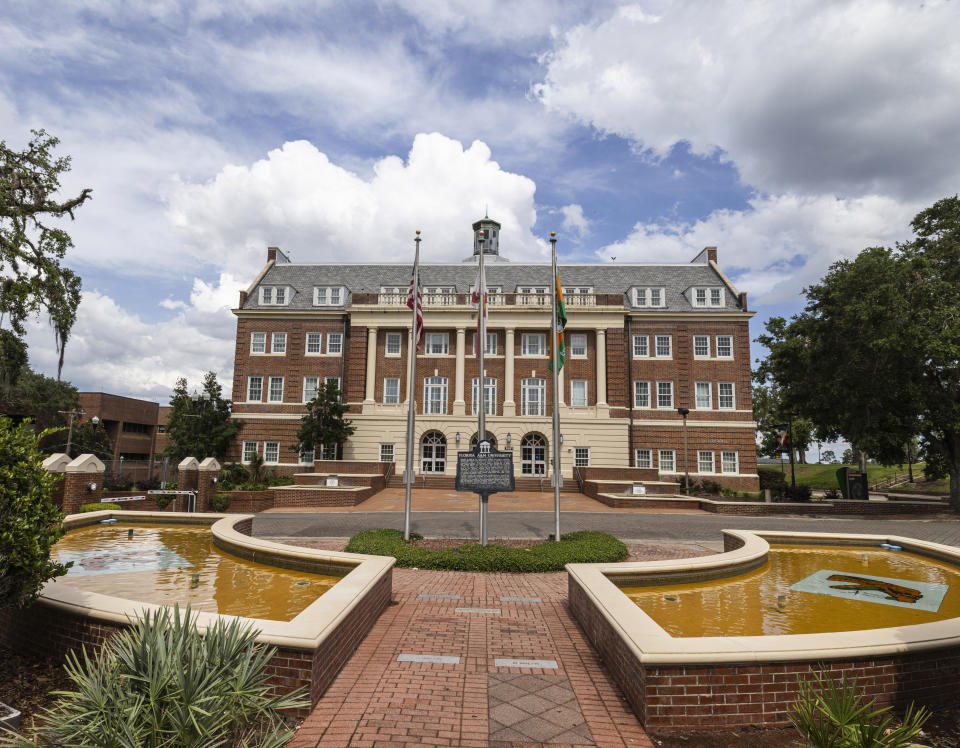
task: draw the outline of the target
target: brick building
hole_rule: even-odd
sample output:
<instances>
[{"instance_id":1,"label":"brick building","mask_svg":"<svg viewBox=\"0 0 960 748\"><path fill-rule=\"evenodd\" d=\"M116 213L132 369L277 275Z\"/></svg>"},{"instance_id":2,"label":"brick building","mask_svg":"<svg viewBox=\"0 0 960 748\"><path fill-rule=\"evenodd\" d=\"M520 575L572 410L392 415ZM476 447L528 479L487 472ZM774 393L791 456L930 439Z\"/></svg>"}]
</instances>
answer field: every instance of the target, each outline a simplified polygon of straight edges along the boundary
<instances>
[{"instance_id":1,"label":"brick building","mask_svg":"<svg viewBox=\"0 0 960 748\"><path fill-rule=\"evenodd\" d=\"M754 424L752 413L747 301L718 268L716 248L707 247L688 264L561 263L559 270L567 305L567 361L559 377L562 471L570 477L573 466L648 468L665 480L677 480L688 467L692 480L709 478L732 488L757 488ZM255 453L282 472L295 472L312 463L314 455L296 455L294 438L304 406L326 379L337 379L357 430L338 456L344 459L404 463L411 314L405 303L411 272L410 264L296 264L271 246L265 267L247 291L240 293L233 387L234 416L245 422L229 459L248 461ZM498 449L512 449L517 476L547 476L551 449L552 383L548 365L551 265L510 263L498 253L499 223L486 219L476 222L474 255L459 264L421 264L425 335L416 373L416 474L454 476L457 449L467 449L477 434L478 376L474 345L477 312L470 302L479 251L486 252L486 280L490 298L485 355L488 427ZM686 455L679 408L688 408Z\"/></svg>"}]
</instances>

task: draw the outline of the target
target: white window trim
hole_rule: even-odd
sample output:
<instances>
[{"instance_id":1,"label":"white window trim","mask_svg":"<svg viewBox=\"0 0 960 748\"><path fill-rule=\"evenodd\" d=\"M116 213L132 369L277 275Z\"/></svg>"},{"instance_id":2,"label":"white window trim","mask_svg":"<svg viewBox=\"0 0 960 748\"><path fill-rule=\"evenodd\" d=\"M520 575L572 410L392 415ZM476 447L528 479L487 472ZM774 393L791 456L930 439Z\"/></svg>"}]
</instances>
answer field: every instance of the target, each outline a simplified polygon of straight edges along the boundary
<instances>
[{"instance_id":1,"label":"white window trim","mask_svg":"<svg viewBox=\"0 0 960 748\"><path fill-rule=\"evenodd\" d=\"M668 335L656 334L652 336L653 338L653 345L649 352L651 357L665 360L673 358L673 335ZM659 338L667 338L669 347L669 353L665 355L658 354L658 347L657 342Z\"/></svg>"},{"instance_id":2,"label":"white window trim","mask_svg":"<svg viewBox=\"0 0 960 748\"><path fill-rule=\"evenodd\" d=\"M385 339L384 353L386 357L400 357L402 354L402 334L398 333L387 333ZM395 353L390 353L390 341L394 338L398 340L399 344Z\"/></svg>"},{"instance_id":3,"label":"white window trim","mask_svg":"<svg viewBox=\"0 0 960 748\"><path fill-rule=\"evenodd\" d=\"M588 447L573 447L573 456L574 466L581 467L589 467L591 459L591 449ZM577 453L584 450L586 451L586 465L577 465Z\"/></svg>"},{"instance_id":4,"label":"white window trim","mask_svg":"<svg viewBox=\"0 0 960 748\"><path fill-rule=\"evenodd\" d=\"M393 463L396 459L396 449L394 443L380 443L378 453L378 462L388 462ZM385 446L390 448L391 456L389 460L384 460L384 456L383 452Z\"/></svg>"},{"instance_id":5,"label":"white window trim","mask_svg":"<svg viewBox=\"0 0 960 748\"><path fill-rule=\"evenodd\" d=\"M496 377L487 376L484 383L485 390L490 390L492 396L490 402L491 410L487 411L486 415L497 415L497 393L498 381ZM480 400L478 389L478 383L479 377L473 377L471 381L471 411L474 416L478 415L478 404Z\"/></svg>"},{"instance_id":6,"label":"white window trim","mask_svg":"<svg viewBox=\"0 0 960 748\"><path fill-rule=\"evenodd\" d=\"M666 307L666 287L638 287L633 289L632 304L633 308L651 308L658 309ZM660 293L660 303L656 305L652 304L652 290L658 290ZM640 303L642 298L643 303Z\"/></svg>"},{"instance_id":7,"label":"white window trim","mask_svg":"<svg viewBox=\"0 0 960 748\"><path fill-rule=\"evenodd\" d=\"M344 286L313 286L313 306L326 306L337 307L344 306L346 297L346 290ZM332 300L334 290L339 290L339 300L336 304ZM319 300L319 293L320 289L324 289L326 293L324 295L325 300L321 303Z\"/></svg>"},{"instance_id":8,"label":"white window trim","mask_svg":"<svg viewBox=\"0 0 960 748\"><path fill-rule=\"evenodd\" d=\"M427 377L424 379L423 392L423 404L422 408L425 415L446 415L449 396L448 378L444 377ZM442 396L440 400L441 408L439 412L435 412L427 409L430 402L432 402L428 397L428 388L435 388L439 388ZM431 379L438 379L443 382L430 382Z\"/></svg>"},{"instance_id":9,"label":"white window trim","mask_svg":"<svg viewBox=\"0 0 960 748\"><path fill-rule=\"evenodd\" d=\"M319 393L320 385L320 376L308 376L303 378L302 395L302 400L305 404L315 398L308 398L307 393L308 389L307 384L307 379L316 379L315 396Z\"/></svg>"},{"instance_id":10,"label":"white window trim","mask_svg":"<svg viewBox=\"0 0 960 748\"><path fill-rule=\"evenodd\" d=\"M243 441L241 451L241 461L244 465L249 463L253 460L247 458L247 445L253 445L253 456L259 456L259 442L255 441Z\"/></svg>"},{"instance_id":11,"label":"white window trim","mask_svg":"<svg viewBox=\"0 0 960 748\"><path fill-rule=\"evenodd\" d=\"M521 358L543 358L547 357L546 334L540 333L521 333ZM538 339L538 353L528 353L528 341L535 338Z\"/></svg>"},{"instance_id":12,"label":"white window trim","mask_svg":"<svg viewBox=\"0 0 960 748\"><path fill-rule=\"evenodd\" d=\"M327 355L336 356L342 356L343 354L344 342L343 333L327 333L326 338L327 338L326 353ZM330 350L331 340L333 339L338 339L340 348L339 352Z\"/></svg>"},{"instance_id":13,"label":"white window trim","mask_svg":"<svg viewBox=\"0 0 960 748\"><path fill-rule=\"evenodd\" d=\"M280 331L282 332L271 332L271 347L270 351L271 355L286 355L288 338L288 333ZM283 350L277 350L278 335L283 341Z\"/></svg>"},{"instance_id":14,"label":"white window trim","mask_svg":"<svg viewBox=\"0 0 960 748\"><path fill-rule=\"evenodd\" d=\"M541 378L532 377L521 379L521 415L526 416L544 416L546 411L546 380ZM536 389L540 391L541 395L538 400L539 412L533 413L527 412L528 399L527 398L527 391Z\"/></svg>"},{"instance_id":15,"label":"white window trim","mask_svg":"<svg viewBox=\"0 0 960 748\"><path fill-rule=\"evenodd\" d=\"M657 468L658 472L663 472L673 474L678 473L677 458L677 453L675 449L657 449ZM673 468L669 469L664 469L662 466L662 457L664 453L668 453L672 455Z\"/></svg>"},{"instance_id":16,"label":"white window trim","mask_svg":"<svg viewBox=\"0 0 960 748\"><path fill-rule=\"evenodd\" d=\"M315 458L315 448L310 450L305 450L298 453L298 464L303 465L313 465ZM311 459L303 459L308 455Z\"/></svg>"},{"instance_id":17,"label":"white window trim","mask_svg":"<svg viewBox=\"0 0 960 748\"><path fill-rule=\"evenodd\" d=\"M448 333L424 332L423 349L421 356L430 357L436 357L449 356L449 333ZM440 337L444 341L442 353L435 353L430 351L431 345L431 338Z\"/></svg>"},{"instance_id":18,"label":"white window trim","mask_svg":"<svg viewBox=\"0 0 960 748\"><path fill-rule=\"evenodd\" d=\"M675 393L674 382L672 381L657 381L655 395L651 394L651 403L654 408L663 410L668 409L672 410L675 402ZM660 384L670 384L670 405L660 405ZM656 398L655 405L653 399L654 395Z\"/></svg>"},{"instance_id":19,"label":"white window trim","mask_svg":"<svg viewBox=\"0 0 960 748\"><path fill-rule=\"evenodd\" d=\"M265 441L264 444L264 459L263 457L264 464L279 464L280 450L280 441ZM268 445L273 445L276 444L276 460L271 460L267 459L268 451Z\"/></svg>"},{"instance_id":20,"label":"white window trim","mask_svg":"<svg viewBox=\"0 0 960 748\"><path fill-rule=\"evenodd\" d=\"M589 380L581 380L570 380L570 407L587 407L589 404ZM584 391L584 401L582 405L574 405L574 390L573 385L577 382L582 382Z\"/></svg>"},{"instance_id":21,"label":"white window trim","mask_svg":"<svg viewBox=\"0 0 960 748\"><path fill-rule=\"evenodd\" d=\"M266 344L267 332L251 332L250 345L250 355L266 355ZM259 336L257 335L263 336L262 339L263 350L258 351L254 350L254 344L255 336Z\"/></svg>"},{"instance_id":22,"label":"white window trim","mask_svg":"<svg viewBox=\"0 0 960 748\"><path fill-rule=\"evenodd\" d=\"M709 359L711 356L711 340L709 335L692 335L692 343L693 355L695 359ZM707 350L706 354L698 354L696 351L696 338L705 338L707 343Z\"/></svg>"},{"instance_id":23,"label":"white window trim","mask_svg":"<svg viewBox=\"0 0 960 748\"><path fill-rule=\"evenodd\" d=\"M711 287L695 287L691 288L690 302L692 307L699 308L723 308L725 300L724 288L715 286ZM713 303L713 290L720 290L720 296L719 303ZM697 298L698 291L703 291L705 295L704 304L698 303Z\"/></svg>"},{"instance_id":24,"label":"white window trim","mask_svg":"<svg viewBox=\"0 0 960 748\"><path fill-rule=\"evenodd\" d=\"M650 335L633 335L631 343L631 354L633 358L651 358L650 349ZM636 340L642 338L646 340L646 354L640 354L636 353Z\"/></svg>"},{"instance_id":25,"label":"white window trim","mask_svg":"<svg viewBox=\"0 0 960 748\"><path fill-rule=\"evenodd\" d=\"M736 410L736 390L734 382L718 382L717 408L720 410ZM720 394L720 385L724 384L729 384L731 388L731 404L729 407L723 406Z\"/></svg>"},{"instance_id":26,"label":"white window trim","mask_svg":"<svg viewBox=\"0 0 960 748\"><path fill-rule=\"evenodd\" d=\"M486 341L488 344L491 340L493 341L492 352L491 351L491 346L487 345L485 348L484 353L485 357L491 357L502 358L504 354L499 352L499 346L496 332L486 332ZM471 341L470 348L467 355L475 357L474 351L476 350L476 341L477 333L474 331Z\"/></svg>"},{"instance_id":27,"label":"white window trim","mask_svg":"<svg viewBox=\"0 0 960 748\"><path fill-rule=\"evenodd\" d=\"M634 462L634 466L643 469L653 469L653 450L650 448L635 448ZM648 457L648 464L644 466L640 464L640 452L646 452Z\"/></svg>"},{"instance_id":28,"label":"white window trim","mask_svg":"<svg viewBox=\"0 0 960 748\"><path fill-rule=\"evenodd\" d=\"M633 409L653 409L652 391L651 382L643 380L634 380L633 385ZM638 396L637 385L640 384L647 384L647 404L646 406L638 404Z\"/></svg>"},{"instance_id":29,"label":"white window trim","mask_svg":"<svg viewBox=\"0 0 960 748\"><path fill-rule=\"evenodd\" d=\"M383 380L383 385L382 396L383 404L396 405L400 404L400 377L385 377ZM397 383L396 401L392 402L387 400L387 382L394 379Z\"/></svg>"},{"instance_id":30,"label":"white window trim","mask_svg":"<svg viewBox=\"0 0 960 748\"><path fill-rule=\"evenodd\" d=\"M584 359L588 358L588 336L584 333L571 333L569 336L569 344L567 349L571 358ZM583 337L583 354L576 354L572 351L574 346L573 341L574 337Z\"/></svg>"},{"instance_id":31,"label":"white window trim","mask_svg":"<svg viewBox=\"0 0 960 748\"><path fill-rule=\"evenodd\" d=\"M304 356L319 356L324 355L323 340L323 333L318 331L314 331L305 333L304 344ZM318 343L318 351L309 351L309 339L311 335L319 336Z\"/></svg>"},{"instance_id":32,"label":"white window trim","mask_svg":"<svg viewBox=\"0 0 960 748\"><path fill-rule=\"evenodd\" d=\"M263 402L264 388L264 377L261 375L248 376L247 393L247 397L246 402ZM251 394L251 380L257 377L260 381L260 398L256 400L252 400L250 396Z\"/></svg>"},{"instance_id":33,"label":"white window trim","mask_svg":"<svg viewBox=\"0 0 960 748\"><path fill-rule=\"evenodd\" d=\"M734 450L721 450L721 461L720 466L721 474L728 475L734 475L739 474L739 452ZM734 454L734 471L728 471L724 470L724 454Z\"/></svg>"},{"instance_id":34,"label":"white window trim","mask_svg":"<svg viewBox=\"0 0 960 748\"><path fill-rule=\"evenodd\" d=\"M268 285L259 287L259 304L263 306L288 306L293 295L293 287L281 285L277 286ZM278 303L275 301L277 289L284 289L284 303ZM268 287L271 291L271 301L264 301L264 292Z\"/></svg>"},{"instance_id":35,"label":"white window trim","mask_svg":"<svg viewBox=\"0 0 960 748\"><path fill-rule=\"evenodd\" d=\"M711 475L716 474L716 461L715 463L716 453L712 450L697 450L697 470L698 474L707 474ZM701 455L705 454L710 454L711 467L709 471L701 470Z\"/></svg>"},{"instance_id":36,"label":"white window trim","mask_svg":"<svg viewBox=\"0 0 960 748\"><path fill-rule=\"evenodd\" d=\"M282 376L269 376L267 379L267 402L274 403L283 403L284 377ZM272 386L272 382L278 379L280 380L280 399L273 399L272 394L273 390Z\"/></svg>"},{"instance_id":37,"label":"white window trim","mask_svg":"<svg viewBox=\"0 0 960 748\"><path fill-rule=\"evenodd\" d=\"M715 342L716 344L717 358L725 360L732 360L734 357L734 346L733 335L717 335ZM719 342L719 338L730 338L730 355L721 356L719 352L720 350Z\"/></svg>"},{"instance_id":38,"label":"white window trim","mask_svg":"<svg viewBox=\"0 0 960 748\"><path fill-rule=\"evenodd\" d=\"M711 382L697 381L699 382L695 382L694 391L694 409L699 410L713 410L713 387ZM707 384L707 405L703 406L699 405L699 394L697 390L697 386L702 384Z\"/></svg>"}]
</instances>

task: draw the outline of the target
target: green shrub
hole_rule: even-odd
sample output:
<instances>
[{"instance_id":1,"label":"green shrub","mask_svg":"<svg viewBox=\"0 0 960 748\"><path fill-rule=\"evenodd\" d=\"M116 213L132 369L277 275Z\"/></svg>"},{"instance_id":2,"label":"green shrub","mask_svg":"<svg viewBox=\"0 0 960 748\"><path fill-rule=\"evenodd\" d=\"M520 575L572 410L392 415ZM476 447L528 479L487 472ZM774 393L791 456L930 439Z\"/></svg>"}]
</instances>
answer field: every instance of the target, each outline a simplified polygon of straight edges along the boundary
<instances>
[{"instance_id":1,"label":"green shrub","mask_svg":"<svg viewBox=\"0 0 960 748\"><path fill-rule=\"evenodd\" d=\"M907 748L932 714L924 708L914 709L912 704L908 708L900 725L894 728L890 707L872 709L876 699L866 701L855 680L848 681L845 676L839 685L831 676L812 670L812 680L798 679L798 695L789 716L798 731L816 748Z\"/></svg>"},{"instance_id":2,"label":"green shrub","mask_svg":"<svg viewBox=\"0 0 960 748\"><path fill-rule=\"evenodd\" d=\"M220 487L226 490L238 488L242 486L250 481L250 474L245 466L239 462L234 462L221 470L218 480Z\"/></svg>"},{"instance_id":3,"label":"green shrub","mask_svg":"<svg viewBox=\"0 0 960 748\"><path fill-rule=\"evenodd\" d=\"M808 485L801 484L794 487L790 486L784 486L784 495L787 501L796 502L809 502L812 497L812 489Z\"/></svg>"},{"instance_id":4,"label":"green shrub","mask_svg":"<svg viewBox=\"0 0 960 748\"><path fill-rule=\"evenodd\" d=\"M226 512L232 502L232 495L228 493L215 493L211 500L211 505L214 511L221 513Z\"/></svg>"},{"instance_id":5,"label":"green shrub","mask_svg":"<svg viewBox=\"0 0 960 748\"><path fill-rule=\"evenodd\" d=\"M188 609L184 612L162 608L145 616L106 641L97 657L91 660L84 648L81 659L73 651L67 655L66 671L76 690L59 692L59 701L46 711L35 742L15 737L0 738L0 746L94 746L106 748L148 747L211 748L218 746L259 746L278 748L291 739L293 732L286 729L279 711L309 706L301 692L279 697L267 683L266 667L276 649L254 642L258 632L234 618L229 623L221 617L204 636L199 633Z\"/></svg>"},{"instance_id":6,"label":"green shrub","mask_svg":"<svg viewBox=\"0 0 960 748\"><path fill-rule=\"evenodd\" d=\"M699 480L692 488L694 494L719 495L722 487L719 482L707 479Z\"/></svg>"},{"instance_id":7,"label":"green shrub","mask_svg":"<svg viewBox=\"0 0 960 748\"><path fill-rule=\"evenodd\" d=\"M757 471L759 477L760 487L761 490L765 489L780 490L786 483L783 473L779 470L760 467Z\"/></svg>"},{"instance_id":8,"label":"green shrub","mask_svg":"<svg viewBox=\"0 0 960 748\"><path fill-rule=\"evenodd\" d=\"M166 508L174 498L174 494L153 494L153 499L158 509L162 510Z\"/></svg>"},{"instance_id":9,"label":"green shrub","mask_svg":"<svg viewBox=\"0 0 960 748\"><path fill-rule=\"evenodd\" d=\"M110 510L117 511L121 510L121 505L110 503L90 503L82 505L79 509L79 512L82 513L105 510Z\"/></svg>"},{"instance_id":10,"label":"green shrub","mask_svg":"<svg viewBox=\"0 0 960 748\"><path fill-rule=\"evenodd\" d=\"M467 544L446 550L431 550L419 548L412 543L421 536L411 534L411 542L404 541L401 531L389 529L362 531L352 537L346 548L348 552L396 557L398 566L446 570L506 572L537 572L560 571L569 563L615 562L626 559L629 555L625 545L610 535L594 531L580 531L562 535L560 542L547 542L527 548L514 548L497 545L481 546L477 544Z\"/></svg>"}]
</instances>

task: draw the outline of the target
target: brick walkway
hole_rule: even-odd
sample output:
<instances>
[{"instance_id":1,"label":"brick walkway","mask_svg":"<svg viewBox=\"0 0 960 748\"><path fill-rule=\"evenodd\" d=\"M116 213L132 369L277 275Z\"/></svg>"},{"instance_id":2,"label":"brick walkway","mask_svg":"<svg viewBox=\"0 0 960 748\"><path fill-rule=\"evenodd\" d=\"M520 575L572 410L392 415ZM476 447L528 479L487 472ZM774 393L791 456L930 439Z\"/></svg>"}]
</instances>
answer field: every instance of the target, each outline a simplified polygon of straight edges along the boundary
<instances>
[{"instance_id":1,"label":"brick walkway","mask_svg":"<svg viewBox=\"0 0 960 748\"><path fill-rule=\"evenodd\" d=\"M585 745L652 748L652 744L566 608L566 573L510 575L394 569L393 601L299 730L289 748L366 746L376 748L411 745L520 747ZM553 660L558 667L505 667L494 664L497 658ZM457 663L398 661L398 655L426 655L459 658ZM504 601L500 598L540 598L541 602ZM457 600L419 595L457 595Z\"/></svg>"}]
</instances>

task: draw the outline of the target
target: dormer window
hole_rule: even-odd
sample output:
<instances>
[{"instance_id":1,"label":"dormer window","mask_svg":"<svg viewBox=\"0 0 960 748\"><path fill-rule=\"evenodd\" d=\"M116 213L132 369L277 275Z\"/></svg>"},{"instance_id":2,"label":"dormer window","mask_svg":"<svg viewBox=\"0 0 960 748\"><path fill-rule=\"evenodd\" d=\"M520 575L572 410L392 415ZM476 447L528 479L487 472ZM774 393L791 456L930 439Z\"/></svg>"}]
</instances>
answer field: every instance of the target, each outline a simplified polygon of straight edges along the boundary
<instances>
[{"instance_id":1,"label":"dormer window","mask_svg":"<svg viewBox=\"0 0 960 748\"><path fill-rule=\"evenodd\" d=\"M314 287L314 291L313 306L342 306L345 295L343 286L334 286L332 287Z\"/></svg>"},{"instance_id":2,"label":"dormer window","mask_svg":"<svg viewBox=\"0 0 960 748\"><path fill-rule=\"evenodd\" d=\"M646 288L634 288L634 307L666 307L665 301L666 297L665 288L653 287Z\"/></svg>"},{"instance_id":3,"label":"dormer window","mask_svg":"<svg viewBox=\"0 0 960 748\"><path fill-rule=\"evenodd\" d=\"M692 289L692 303L694 307L709 307L718 308L723 306L724 300L723 289L718 287L712 287L710 288L696 288Z\"/></svg>"},{"instance_id":4,"label":"dormer window","mask_svg":"<svg viewBox=\"0 0 960 748\"><path fill-rule=\"evenodd\" d=\"M290 297L292 296L291 289L285 286L264 286L260 288L260 304L266 306L284 306L288 305Z\"/></svg>"}]
</instances>

